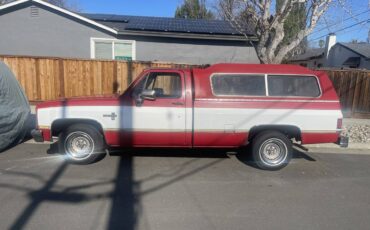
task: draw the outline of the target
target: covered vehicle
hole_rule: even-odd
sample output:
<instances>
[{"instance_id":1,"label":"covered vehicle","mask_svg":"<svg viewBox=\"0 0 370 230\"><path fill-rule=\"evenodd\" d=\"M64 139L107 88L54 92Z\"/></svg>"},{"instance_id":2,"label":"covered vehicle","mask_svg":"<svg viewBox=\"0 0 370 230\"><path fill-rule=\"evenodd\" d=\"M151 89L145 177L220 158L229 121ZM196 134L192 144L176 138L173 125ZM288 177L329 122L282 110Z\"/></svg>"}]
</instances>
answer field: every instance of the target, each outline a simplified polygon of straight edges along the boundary
<instances>
[{"instance_id":1,"label":"covered vehicle","mask_svg":"<svg viewBox=\"0 0 370 230\"><path fill-rule=\"evenodd\" d=\"M28 100L23 90L12 72L9 68L5 63L0 61L0 152L12 146L17 144L22 141L28 132L28 128L30 117L30 108Z\"/></svg>"}]
</instances>

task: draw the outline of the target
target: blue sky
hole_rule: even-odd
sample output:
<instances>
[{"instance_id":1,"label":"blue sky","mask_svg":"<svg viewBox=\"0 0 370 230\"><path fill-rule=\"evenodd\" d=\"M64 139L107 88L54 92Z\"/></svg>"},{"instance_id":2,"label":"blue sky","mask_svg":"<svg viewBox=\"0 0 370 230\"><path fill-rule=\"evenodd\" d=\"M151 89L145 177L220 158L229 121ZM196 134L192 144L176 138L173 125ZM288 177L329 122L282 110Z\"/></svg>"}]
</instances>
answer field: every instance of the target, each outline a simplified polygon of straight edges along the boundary
<instances>
[{"instance_id":1,"label":"blue sky","mask_svg":"<svg viewBox=\"0 0 370 230\"><path fill-rule=\"evenodd\" d=\"M337 35L337 40L343 42L350 41L354 39L361 41L366 41L370 27L370 23L362 23L358 25L342 31L337 31L370 18L369 0L343 0L347 3L345 9L337 3L333 5L326 15L322 19L313 34L309 36L310 45L317 46L320 39L325 39L325 37L319 38L331 32L335 32ZM123 14L130 15L155 16L173 17L176 7L182 3L182 0L101 0L94 1L90 0L75 0L82 12L97 13ZM367 12L362 13L367 10Z\"/></svg>"},{"instance_id":2,"label":"blue sky","mask_svg":"<svg viewBox=\"0 0 370 230\"><path fill-rule=\"evenodd\" d=\"M317 43L321 39L325 39L325 37L321 38L320 37L324 36L333 31L337 36L337 41L343 42L347 42L353 39L360 41L365 41L367 40L370 27L370 23L367 22L361 23L363 21L370 20L370 10L369 6L370 2L369 0L345 0L346 4L345 8L338 4L334 4L324 16L315 30L309 37L309 41L313 43ZM351 27L344 30L343 29L347 27ZM355 24L359 24L355 26L351 26Z\"/></svg>"}]
</instances>

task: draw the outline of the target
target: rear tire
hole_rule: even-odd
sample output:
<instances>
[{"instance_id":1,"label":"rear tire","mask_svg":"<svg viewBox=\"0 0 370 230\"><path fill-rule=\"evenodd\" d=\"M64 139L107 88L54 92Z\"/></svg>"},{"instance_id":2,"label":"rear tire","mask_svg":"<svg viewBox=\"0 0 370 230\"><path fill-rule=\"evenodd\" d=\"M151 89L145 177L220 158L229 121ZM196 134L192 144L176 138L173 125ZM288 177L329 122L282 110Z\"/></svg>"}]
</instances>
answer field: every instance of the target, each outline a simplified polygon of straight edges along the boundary
<instances>
[{"instance_id":1,"label":"rear tire","mask_svg":"<svg viewBox=\"0 0 370 230\"><path fill-rule=\"evenodd\" d=\"M255 163L260 169L269 170L278 170L285 167L290 161L292 157L293 148L292 147L292 143L290 139L283 134L279 132L275 131L264 131L256 136L252 141L252 150L253 158Z\"/></svg>"},{"instance_id":2,"label":"rear tire","mask_svg":"<svg viewBox=\"0 0 370 230\"><path fill-rule=\"evenodd\" d=\"M90 164L102 159L105 155L104 141L103 136L94 126L86 124L75 124L68 127L60 134L58 144L59 149L60 153L64 153L68 162L78 164Z\"/></svg>"}]
</instances>

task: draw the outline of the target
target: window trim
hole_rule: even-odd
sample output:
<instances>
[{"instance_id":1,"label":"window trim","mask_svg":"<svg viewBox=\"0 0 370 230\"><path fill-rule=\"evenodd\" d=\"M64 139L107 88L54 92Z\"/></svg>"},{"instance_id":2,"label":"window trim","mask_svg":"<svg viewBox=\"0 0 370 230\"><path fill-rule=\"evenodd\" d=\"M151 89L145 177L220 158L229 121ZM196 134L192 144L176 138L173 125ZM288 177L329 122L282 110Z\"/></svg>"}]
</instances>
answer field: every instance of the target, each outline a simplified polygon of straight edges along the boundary
<instances>
[{"instance_id":1,"label":"window trim","mask_svg":"<svg viewBox=\"0 0 370 230\"><path fill-rule=\"evenodd\" d=\"M265 79L263 80L266 81L266 75L267 74L257 73L212 73L210 77L210 83L212 94L213 96L220 97L265 97L268 95L267 92L267 90L269 89L265 88L265 94L266 95L228 95L216 94L214 91L213 83L212 80L215 76L216 75L246 75L255 76L257 75ZM267 82L265 82L264 85L266 87L266 83Z\"/></svg>"},{"instance_id":2,"label":"window trim","mask_svg":"<svg viewBox=\"0 0 370 230\"><path fill-rule=\"evenodd\" d=\"M266 96L269 97L269 93L268 86L269 88L268 79L268 74L265 74L265 84Z\"/></svg>"},{"instance_id":3,"label":"window trim","mask_svg":"<svg viewBox=\"0 0 370 230\"><path fill-rule=\"evenodd\" d=\"M90 40L90 55L91 59L96 59L95 50L95 46L96 42L112 42L112 59L106 59L109 60L115 60L115 53L114 44L117 43L130 43L132 46L132 61L135 61L136 59L136 41L134 40L125 40L117 39L105 38L101 38L91 37Z\"/></svg>"},{"instance_id":4,"label":"window trim","mask_svg":"<svg viewBox=\"0 0 370 230\"><path fill-rule=\"evenodd\" d=\"M308 74L294 74L274 73L231 73L224 72L220 73L212 73L209 78L211 87L212 95L216 97L255 97L280 98L308 98L312 99L317 98L321 98L323 94L321 85L319 79L316 75ZM265 82L265 91L266 89L265 95L258 95L260 96L252 95L219 95L214 93L213 83L212 82L212 78L216 75L259 75L264 78ZM320 94L316 97L296 96L272 96L269 94L268 85L268 80L269 76L276 76L274 75L283 76L304 76L313 77L316 79L317 85L318 85Z\"/></svg>"}]
</instances>

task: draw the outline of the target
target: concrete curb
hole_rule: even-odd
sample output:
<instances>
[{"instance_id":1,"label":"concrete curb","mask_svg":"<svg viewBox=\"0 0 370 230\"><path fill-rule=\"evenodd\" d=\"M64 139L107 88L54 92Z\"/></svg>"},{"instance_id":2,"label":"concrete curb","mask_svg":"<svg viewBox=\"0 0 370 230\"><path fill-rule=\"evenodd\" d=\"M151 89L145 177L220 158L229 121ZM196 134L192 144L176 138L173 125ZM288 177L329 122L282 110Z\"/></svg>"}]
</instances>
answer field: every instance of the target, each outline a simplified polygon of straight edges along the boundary
<instances>
[{"instance_id":1,"label":"concrete curb","mask_svg":"<svg viewBox=\"0 0 370 230\"><path fill-rule=\"evenodd\" d=\"M304 146L308 149L308 153L318 153L339 154L345 154L366 155L370 155L370 144L366 143L350 143L348 148L342 148L339 146L335 144L318 144L306 145Z\"/></svg>"},{"instance_id":2,"label":"concrete curb","mask_svg":"<svg viewBox=\"0 0 370 230\"><path fill-rule=\"evenodd\" d=\"M348 148L343 148L336 144L314 144L304 145L305 147L309 149L314 148L312 149L319 148L343 150L349 149L349 150L353 149L360 150L370 150L370 143L349 143L349 144Z\"/></svg>"},{"instance_id":3,"label":"concrete curb","mask_svg":"<svg viewBox=\"0 0 370 230\"><path fill-rule=\"evenodd\" d=\"M55 143L53 142L36 142L32 139L29 140L23 143L28 144L32 144L45 145L49 145Z\"/></svg>"}]
</instances>

